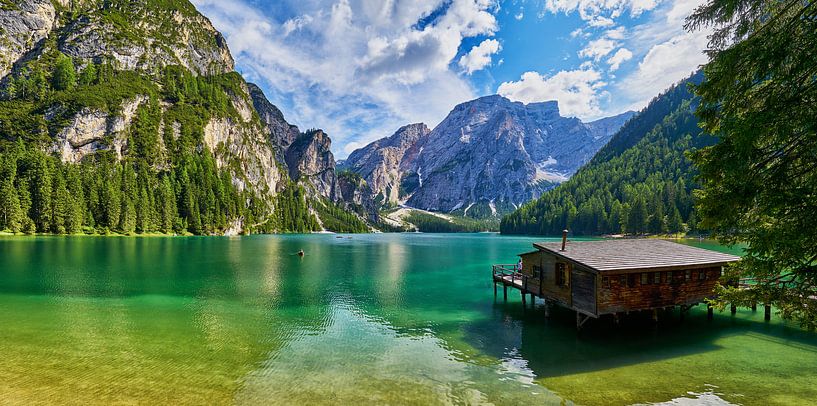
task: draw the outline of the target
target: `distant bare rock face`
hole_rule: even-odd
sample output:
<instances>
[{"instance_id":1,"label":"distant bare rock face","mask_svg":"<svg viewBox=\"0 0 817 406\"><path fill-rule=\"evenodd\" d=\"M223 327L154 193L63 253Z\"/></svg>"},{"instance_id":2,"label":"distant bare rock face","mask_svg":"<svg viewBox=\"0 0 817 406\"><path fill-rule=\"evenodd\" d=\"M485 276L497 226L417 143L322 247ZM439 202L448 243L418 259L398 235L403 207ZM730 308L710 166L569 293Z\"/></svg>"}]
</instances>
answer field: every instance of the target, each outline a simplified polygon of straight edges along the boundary
<instances>
[{"instance_id":1,"label":"distant bare rock face","mask_svg":"<svg viewBox=\"0 0 817 406\"><path fill-rule=\"evenodd\" d=\"M234 62L224 38L206 17L197 12L192 5L180 2L174 7L160 9L144 1L134 1L129 4L126 17L134 19L133 24L125 30L120 29L109 19L104 18L104 5L102 10L92 10L69 24L60 42L60 50L67 55L77 58L99 60L112 57L118 69L140 69L157 72L165 66L174 65L183 66L195 74L204 75L225 73L234 71Z\"/></svg>"},{"instance_id":2,"label":"distant bare rock face","mask_svg":"<svg viewBox=\"0 0 817 406\"><path fill-rule=\"evenodd\" d=\"M561 117L556 101L524 104L496 95L481 98L458 105L433 131L428 132L422 124L400 128L393 136L379 140L351 154L344 166L362 175L371 186L374 194L382 195L382 203L404 203L412 207L433 211L452 212L480 217L507 212L530 200L538 197L545 191L568 178L597 152L632 114L628 113L586 124L575 118Z\"/></svg>"},{"instance_id":3,"label":"distant bare rock face","mask_svg":"<svg viewBox=\"0 0 817 406\"><path fill-rule=\"evenodd\" d=\"M331 138L321 130L311 130L297 137L288 148L286 152L286 161L289 171L290 179L301 182L318 194L334 202L341 200L341 196L337 185L336 168L334 157L331 151Z\"/></svg>"},{"instance_id":4,"label":"distant bare rock face","mask_svg":"<svg viewBox=\"0 0 817 406\"><path fill-rule=\"evenodd\" d=\"M273 104L268 100L261 89L256 84L248 83L248 86L254 107L258 114L262 122L266 126L271 141L276 148L279 159L283 164L285 161L285 152L300 134L300 131L297 126L289 124L285 119L283 113Z\"/></svg>"},{"instance_id":5,"label":"distant bare rock face","mask_svg":"<svg viewBox=\"0 0 817 406\"><path fill-rule=\"evenodd\" d=\"M375 200L383 204L398 204L400 200L400 184L404 172L403 167L411 168L413 159L417 154L407 154L421 139L430 133L430 129L423 123L405 125L399 129L390 137L381 139L353 152L343 164L343 168L347 168L363 176L375 196Z\"/></svg>"},{"instance_id":6,"label":"distant bare rock face","mask_svg":"<svg viewBox=\"0 0 817 406\"><path fill-rule=\"evenodd\" d=\"M380 222L379 208L377 203L372 199L374 193L365 180L360 176L354 173L348 172L340 172L337 177L338 185L343 199L346 203L348 208L356 212L367 219L372 224L376 224Z\"/></svg>"}]
</instances>

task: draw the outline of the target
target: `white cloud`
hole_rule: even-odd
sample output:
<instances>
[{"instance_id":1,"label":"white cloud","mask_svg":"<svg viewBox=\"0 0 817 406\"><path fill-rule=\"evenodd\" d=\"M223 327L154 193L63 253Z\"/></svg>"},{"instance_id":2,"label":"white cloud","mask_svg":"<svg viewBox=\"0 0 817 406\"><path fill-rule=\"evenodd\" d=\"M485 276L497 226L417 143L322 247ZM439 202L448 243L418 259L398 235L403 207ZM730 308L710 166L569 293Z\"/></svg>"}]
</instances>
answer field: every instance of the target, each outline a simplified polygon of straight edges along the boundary
<instances>
[{"instance_id":1,"label":"white cloud","mask_svg":"<svg viewBox=\"0 0 817 406\"><path fill-rule=\"evenodd\" d=\"M633 53L629 50L625 48L621 48L613 55L607 59L607 62L610 66L610 72L613 72L619 69L620 65L624 62L629 60L633 58Z\"/></svg>"},{"instance_id":2,"label":"white cloud","mask_svg":"<svg viewBox=\"0 0 817 406\"><path fill-rule=\"evenodd\" d=\"M606 85L601 79L601 74L593 69L582 69L570 71L561 71L551 76L547 77L535 72L527 72L522 75L519 81L502 83L498 88L497 93L515 101L527 103L555 100L559 101L560 113L564 116L576 116L585 119L597 117L601 112L599 101L604 94L600 89Z\"/></svg>"},{"instance_id":3,"label":"white cloud","mask_svg":"<svg viewBox=\"0 0 817 406\"><path fill-rule=\"evenodd\" d=\"M591 58L596 61L598 61L603 57L607 55L615 49L618 44L617 42L607 38L599 38L589 42L586 47L578 52L578 56L585 58Z\"/></svg>"},{"instance_id":4,"label":"white cloud","mask_svg":"<svg viewBox=\"0 0 817 406\"><path fill-rule=\"evenodd\" d=\"M652 10L657 6L660 0L545 0L545 10L554 13L569 13L577 11L583 20L590 21L607 13L607 18L617 18L622 15L625 11L629 11L630 15L635 17L640 16L643 12Z\"/></svg>"},{"instance_id":5,"label":"white cloud","mask_svg":"<svg viewBox=\"0 0 817 406\"><path fill-rule=\"evenodd\" d=\"M685 33L672 38L665 42L653 46L639 63L637 69L625 77L617 86L623 96L634 100L634 106L638 108L652 98L678 81L690 75L701 65L707 63L707 56L701 51L706 47L707 41L706 35L694 33Z\"/></svg>"},{"instance_id":6,"label":"white cloud","mask_svg":"<svg viewBox=\"0 0 817 406\"><path fill-rule=\"evenodd\" d=\"M284 10L293 16L281 20L267 9L259 9L247 0L192 0L197 8L207 15L224 35L244 74L261 82L273 103L284 104L287 119L303 127L322 127L332 136L340 157L345 155L343 146L352 142L364 142L388 135L406 122L424 121L430 126L436 125L456 104L477 96L469 82L451 69L464 38L493 35L499 28L494 13L499 9L493 0L417 0L413 1L335 0L328 2L309 0L282 0L274 5L257 6ZM479 58L473 58L470 68L475 68Z\"/></svg>"},{"instance_id":7,"label":"white cloud","mask_svg":"<svg viewBox=\"0 0 817 406\"><path fill-rule=\"evenodd\" d=\"M473 47L469 52L461 57L458 64L462 67L467 74L469 74L482 69L491 64L491 57L502 49L499 41L492 39L487 39L478 45Z\"/></svg>"}]
</instances>

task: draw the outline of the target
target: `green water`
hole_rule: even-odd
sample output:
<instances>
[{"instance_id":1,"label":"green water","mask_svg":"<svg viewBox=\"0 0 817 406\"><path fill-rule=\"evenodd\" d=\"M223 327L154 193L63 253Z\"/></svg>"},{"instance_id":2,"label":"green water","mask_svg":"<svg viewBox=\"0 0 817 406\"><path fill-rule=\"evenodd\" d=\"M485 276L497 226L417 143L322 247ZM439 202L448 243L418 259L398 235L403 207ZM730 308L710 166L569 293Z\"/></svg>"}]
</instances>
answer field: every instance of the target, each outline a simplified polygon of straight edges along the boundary
<instances>
[{"instance_id":1,"label":"green water","mask_svg":"<svg viewBox=\"0 0 817 406\"><path fill-rule=\"evenodd\" d=\"M734 318L726 311L707 322L704 309L696 309L682 322L676 314L663 314L657 327L635 316L618 328L601 320L577 335L572 312L561 311L546 321L542 307L523 309L518 294L510 295L509 301L495 300L490 279L490 263L515 263L515 254L529 250L534 239L492 235L427 235L385 234L337 238L331 235L226 238L0 237L0 404L441 404L627 404L656 402L765 405L807 404L817 399L817 336L777 320L764 324L762 313L742 308ZM303 259L293 254L301 248L307 253Z\"/></svg>"}]
</instances>

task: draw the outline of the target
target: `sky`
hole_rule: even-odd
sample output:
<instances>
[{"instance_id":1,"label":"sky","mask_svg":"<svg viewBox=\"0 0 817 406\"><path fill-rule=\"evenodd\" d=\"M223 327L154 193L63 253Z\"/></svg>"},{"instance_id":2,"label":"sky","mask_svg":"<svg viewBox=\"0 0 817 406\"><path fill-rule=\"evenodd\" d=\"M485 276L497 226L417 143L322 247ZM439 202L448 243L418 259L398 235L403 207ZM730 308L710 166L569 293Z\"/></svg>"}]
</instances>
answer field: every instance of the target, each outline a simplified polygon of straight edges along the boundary
<instances>
[{"instance_id":1,"label":"sky","mask_svg":"<svg viewBox=\"0 0 817 406\"><path fill-rule=\"evenodd\" d=\"M706 60L707 31L688 32L683 29L684 19L704 0L276 0L191 0L225 36L236 63L236 70L261 87L270 101L281 109L287 121L303 129L323 128L333 140L333 152L340 160L356 149L393 133L404 124L423 122L433 129L457 104L493 93L524 103L558 100L562 116L573 116L588 121L642 108L656 95L696 70Z\"/></svg>"}]
</instances>

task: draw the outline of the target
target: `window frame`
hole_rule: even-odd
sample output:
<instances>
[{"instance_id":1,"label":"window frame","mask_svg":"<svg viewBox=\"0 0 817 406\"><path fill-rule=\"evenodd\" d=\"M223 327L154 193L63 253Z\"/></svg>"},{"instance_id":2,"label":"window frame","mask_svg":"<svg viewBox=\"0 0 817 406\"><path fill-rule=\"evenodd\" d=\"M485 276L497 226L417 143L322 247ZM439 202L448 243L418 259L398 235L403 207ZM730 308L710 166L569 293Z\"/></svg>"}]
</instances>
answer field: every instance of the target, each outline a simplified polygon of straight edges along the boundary
<instances>
[{"instance_id":1,"label":"window frame","mask_svg":"<svg viewBox=\"0 0 817 406\"><path fill-rule=\"evenodd\" d=\"M557 286L561 287L565 287L568 285L567 278L567 264L562 262L555 262L555 281Z\"/></svg>"}]
</instances>

